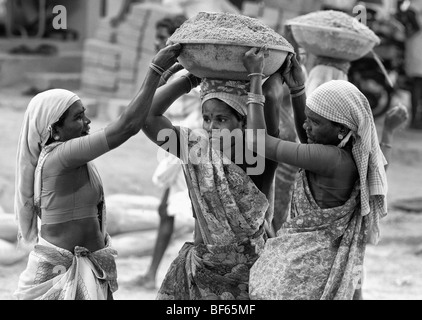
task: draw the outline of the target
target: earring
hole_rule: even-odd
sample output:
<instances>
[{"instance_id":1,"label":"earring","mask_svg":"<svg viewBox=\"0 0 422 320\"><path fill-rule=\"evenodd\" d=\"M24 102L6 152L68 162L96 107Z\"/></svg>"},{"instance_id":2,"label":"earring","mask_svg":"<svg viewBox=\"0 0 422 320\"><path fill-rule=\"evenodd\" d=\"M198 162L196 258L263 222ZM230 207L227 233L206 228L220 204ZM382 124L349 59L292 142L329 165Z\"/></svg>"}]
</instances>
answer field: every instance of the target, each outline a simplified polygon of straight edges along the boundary
<instances>
[{"instance_id":1,"label":"earring","mask_svg":"<svg viewBox=\"0 0 422 320\"><path fill-rule=\"evenodd\" d=\"M340 132L338 135L338 139L341 140L345 139L344 138L344 137Z\"/></svg>"},{"instance_id":2,"label":"earring","mask_svg":"<svg viewBox=\"0 0 422 320\"><path fill-rule=\"evenodd\" d=\"M53 136L54 140L58 141L59 139L60 141L60 136L59 135L55 135Z\"/></svg>"}]
</instances>

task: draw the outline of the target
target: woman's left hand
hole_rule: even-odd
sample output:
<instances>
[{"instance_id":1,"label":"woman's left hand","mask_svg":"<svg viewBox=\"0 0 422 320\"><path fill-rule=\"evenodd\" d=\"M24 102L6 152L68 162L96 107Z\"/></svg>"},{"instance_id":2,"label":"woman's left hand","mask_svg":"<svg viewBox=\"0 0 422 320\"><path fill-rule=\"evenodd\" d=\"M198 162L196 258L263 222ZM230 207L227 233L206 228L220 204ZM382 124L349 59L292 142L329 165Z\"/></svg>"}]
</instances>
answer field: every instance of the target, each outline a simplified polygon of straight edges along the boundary
<instances>
[{"instance_id":1,"label":"woman's left hand","mask_svg":"<svg viewBox=\"0 0 422 320\"><path fill-rule=\"evenodd\" d=\"M245 54L243 58L243 64L248 72L249 74L254 73L263 73L265 56L268 56L268 50L266 45L265 45L260 48L252 48L248 51Z\"/></svg>"}]
</instances>

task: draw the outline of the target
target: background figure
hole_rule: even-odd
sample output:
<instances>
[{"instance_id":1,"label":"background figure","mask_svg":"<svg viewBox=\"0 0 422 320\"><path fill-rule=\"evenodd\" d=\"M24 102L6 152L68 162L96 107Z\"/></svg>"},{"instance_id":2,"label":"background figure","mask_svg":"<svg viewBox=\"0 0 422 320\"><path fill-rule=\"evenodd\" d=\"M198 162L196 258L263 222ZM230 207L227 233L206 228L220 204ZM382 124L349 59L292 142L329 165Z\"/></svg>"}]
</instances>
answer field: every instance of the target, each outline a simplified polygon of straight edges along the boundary
<instances>
[{"instance_id":1,"label":"background figure","mask_svg":"<svg viewBox=\"0 0 422 320\"><path fill-rule=\"evenodd\" d=\"M422 23L422 0L413 0L410 4L406 5L407 1L403 1L402 12L402 17L406 11L409 19L414 13L416 16L416 20L411 24L405 24L407 32L405 47L405 70L408 77L410 77L411 89L411 120L410 127L416 129L422 129L422 58L421 54L422 50L422 32L419 27L415 26L416 22L420 26ZM409 25L413 25L413 27L409 27Z\"/></svg>"},{"instance_id":2,"label":"background figure","mask_svg":"<svg viewBox=\"0 0 422 320\"><path fill-rule=\"evenodd\" d=\"M187 188L181 165L177 158L168 155L164 160L160 162L152 178L154 184L160 187L164 190L158 210L160 221L155 245L151 262L146 274L138 278L134 283L149 289L155 289L156 275L164 254L171 240L174 230L175 218L182 220L186 225L193 224L192 210ZM166 112L166 116L171 119L174 125L180 125L193 129L202 127L202 116L200 108L200 96L198 88L193 88L189 93L181 97L172 104L172 108ZM155 49L158 51L166 45L167 40L186 19L184 15L177 15L164 18L156 23ZM187 73L182 66L177 64L172 68L176 75L168 74L168 82Z\"/></svg>"}]
</instances>

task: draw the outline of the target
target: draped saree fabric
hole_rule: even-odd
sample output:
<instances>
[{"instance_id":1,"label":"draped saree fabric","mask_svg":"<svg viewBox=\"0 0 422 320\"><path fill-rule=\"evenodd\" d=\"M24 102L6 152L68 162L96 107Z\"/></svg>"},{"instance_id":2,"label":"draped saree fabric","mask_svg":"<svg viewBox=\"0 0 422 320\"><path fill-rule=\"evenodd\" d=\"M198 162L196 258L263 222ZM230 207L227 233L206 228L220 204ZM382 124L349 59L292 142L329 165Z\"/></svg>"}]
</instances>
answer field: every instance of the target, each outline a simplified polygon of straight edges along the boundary
<instances>
[{"instance_id":1,"label":"draped saree fabric","mask_svg":"<svg viewBox=\"0 0 422 320\"><path fill-rule=\"evenodd\" d=\"M233 163L222 153L212 148L206 135L201 135L199 131L193 132L181 127L180 132L181 146L186 142L187 150L181 156L191 198L204 243L196 245L190 242L185 243L178 256L172 263L158 292L157 299L167 300L232 299L249 300L248 290L249 270L257 258L264 245L264 219L268 204L266 197L255 185L242 169ZM197 138L187 137L197 133Z\"/></svg>"},{"instance_id":2,"label":"draped saree fabric","mask_svg":"<svg viewBox=\"0 0 422 320\"><path fill-rule=\"evenodd\" d=\"M267 240L264 251L251 269L250 280L250 295L252 299L277 300L288 300L351 299L362 273L363 261L368 230L368 218L361 216L359 206L360 189L358 181L348 201L341 207L323 209L319 208L312 195L308 184L305 171L301 170L297 179L297 185L292 202L291 217L278 232L276 237Z\"/></svg>"},{"instance_id":3,"label":"draped saree fabric","mask_svg":"<svg viewBox=\"0 0 422 320\"><path fill-rule=\"evenodd\" d=\"M117 273L115 261L116 251L110 247L110 236L106 237L106 247L95 252L91 252L83 247L75 247L74 254L67 250L57 247L41 238L39 242L29 256L28 265L20 277L18 288L13 295L18 299L23 300L107 300L107 296L109 291L113 292L117 290Z\"/></svg>"}]
</instances>

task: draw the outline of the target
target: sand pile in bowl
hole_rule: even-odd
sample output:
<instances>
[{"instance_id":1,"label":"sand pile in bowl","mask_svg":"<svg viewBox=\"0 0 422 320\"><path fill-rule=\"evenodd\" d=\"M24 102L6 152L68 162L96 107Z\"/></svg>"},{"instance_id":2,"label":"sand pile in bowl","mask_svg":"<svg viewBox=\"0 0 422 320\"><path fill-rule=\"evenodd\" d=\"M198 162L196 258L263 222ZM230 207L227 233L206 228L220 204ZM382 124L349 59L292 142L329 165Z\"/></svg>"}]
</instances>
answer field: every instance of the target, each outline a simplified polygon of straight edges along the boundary
<instances>
[{"instance_id":1,"label":"sand pile in bowl","mask_svg":"<svg viewBox=\"0 0 422 320\"><path fill-rule=\"evenodd\" d=\"M200 12L196 16L189 19L182 24L169 39L170 42L177 43L175 42L184 43L188 42L205 43L228 43L242 45L254 46L259 47L266 44L270 48L275 48L290 52L294 52L292 45L283 37L268 26L257 19L237 14L223 13Z\"/></svg>"},{"instance_id":2,"label":"sand pile in bowl","mask_svg":"<svg viewBox=\"0 0 422 320\"><path fill-rule=\"evenodd\" d=\"M378 42L379 40L378 36L368 27L359 21L355 18L343 12L334 10L322 10L299 16L295 18L288 20L286 24L297 24L306 25L312 27L323 27L334 28L342 30L346 32L350 32L355 33L362 36L374 41L374 42Z\"/></svg>"}]
</instances>

